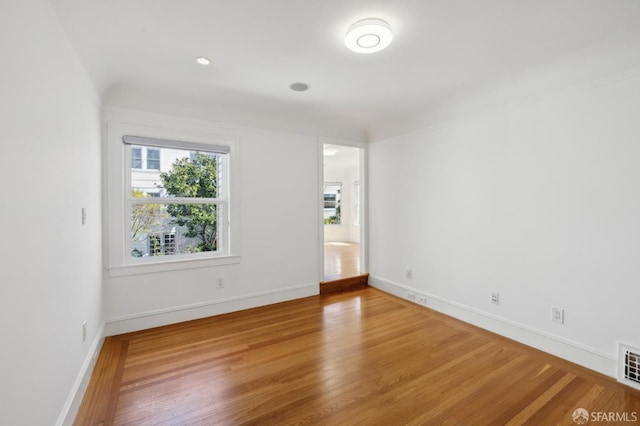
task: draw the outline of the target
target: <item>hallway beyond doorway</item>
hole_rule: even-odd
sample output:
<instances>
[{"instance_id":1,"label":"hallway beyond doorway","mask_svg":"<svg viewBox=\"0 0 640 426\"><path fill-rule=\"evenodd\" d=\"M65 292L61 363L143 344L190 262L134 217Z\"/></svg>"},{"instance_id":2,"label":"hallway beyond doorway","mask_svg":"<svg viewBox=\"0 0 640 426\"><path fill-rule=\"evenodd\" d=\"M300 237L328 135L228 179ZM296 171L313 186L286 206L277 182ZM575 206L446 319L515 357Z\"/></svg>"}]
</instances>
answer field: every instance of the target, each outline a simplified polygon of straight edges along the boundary
<instances>
[{"instance_id":1,"label":"hallway beyond doorway","mask_svg":"<svg viewBox=\"0 0 640 426\"><path fill-rule=\"evenodd\" d=\"M356 276L361 273L360 250L360 244L352 242L332 242L328 241L324 243L324 280L329 281Z\"/></svg>"}]
</instances>

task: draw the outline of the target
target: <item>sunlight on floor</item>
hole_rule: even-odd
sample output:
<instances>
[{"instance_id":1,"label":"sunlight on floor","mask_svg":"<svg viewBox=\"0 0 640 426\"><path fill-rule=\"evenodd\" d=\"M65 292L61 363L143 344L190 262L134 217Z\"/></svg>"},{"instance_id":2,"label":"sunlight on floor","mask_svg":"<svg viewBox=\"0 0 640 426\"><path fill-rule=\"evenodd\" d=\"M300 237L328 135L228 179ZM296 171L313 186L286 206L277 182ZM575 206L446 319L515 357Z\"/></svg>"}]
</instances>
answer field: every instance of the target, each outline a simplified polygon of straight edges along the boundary
<instances>
[{"instance_id":1,"label":"sunlight on floor","mask_svg":"<svg viewBox=\"0 0 640 426\"><path fill-rule=\"evenodd\" d=\"M360 246L358 243L346 242L324 242L324 279L327 281L357 276L361 273L360 258Z\"/></svg>"}]
</instances>

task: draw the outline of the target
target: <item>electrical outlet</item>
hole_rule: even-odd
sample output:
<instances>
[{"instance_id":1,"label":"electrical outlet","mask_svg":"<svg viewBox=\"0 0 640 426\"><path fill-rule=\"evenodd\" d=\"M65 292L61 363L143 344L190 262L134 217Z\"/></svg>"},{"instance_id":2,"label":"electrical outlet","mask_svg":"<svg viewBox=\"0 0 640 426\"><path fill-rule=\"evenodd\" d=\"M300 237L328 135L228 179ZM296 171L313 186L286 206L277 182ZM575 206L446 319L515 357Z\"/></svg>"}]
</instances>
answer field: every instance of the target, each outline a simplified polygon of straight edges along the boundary
<instances>
[{"instance_id":1,"label":"electrical outlet","mask_svg":"<svg viewBox=\"0 0 640 426\"><path fill-rule=\"evenodd\" d=\"M87 222L87 209L86 207L82 207L81 212L81 221L82 225L85 225Z\"/></svg>"},{"instance_id":2,"label":"electrical outlet","mask_svg":"<svg viewBox=\"0 0 640 426\"><path fill-rule=\"evenodd\" d=\"M83 344L86 340L87 334L87 323L85 320L82 325L82 340Z\"/></svg>"},{"instance_id":3,"label":"electrical outlet","mask_svg":"<svg viewBox=\"0 0 640 426\"><path fill-rule=\"evenodd\" d=\"M499 293L492 293L491 296L491 303L494 304L498 305L500 304Z\"/></svg>"},{"instance_id":4,"label":"electrical outlet","mask_svg":"<svg viewBox=\"0 0 640 426\"><path fill-rule=\"evenodd\" d=\"M416 301L416 297L415 293L409 292L408 294L407 292L407 298L410 300Z\"/></svg>"},{"instance_id":5,"label":"electrical outlet","mask_svg":"<svg viewBox=\"0 0 640 426\"><path fill-rule=\"evenodd\" d=\"M224 279L222 278L217 278L216 283L217 288L224 288Z\"/></svg>"},{"instance_id":6,"label":"electrical outlet","mask_svg":"<svg viewBox=\"0 0 640 426\"><path fill-rule=\"evenodd\" d=\"M562 324L564 323L564 309L558 307L552 306L551 309L551 320L554 322Z\"/></svg>"},{"instance_id":7,"label":"electrical outlet","mask_svg":"<svg viewBox=\"0 0 640 426\"><path fill-rule=\"evenodd\" d=\"M426 300L427 300L426 296L422 295L417 295L417 300L419 304L426 305Z\"/></svg>"},{"instance_id":8,"label":"electrical outlet","mask_svg":"<svg viewBox=\"0 0 640 426\"><path fill-rule=\"evenodd\" d=\"M413 274L412 273L412 269L406 269L405 274L406 278L408 279L412 279Z\"/></svg>"}]
</instances>

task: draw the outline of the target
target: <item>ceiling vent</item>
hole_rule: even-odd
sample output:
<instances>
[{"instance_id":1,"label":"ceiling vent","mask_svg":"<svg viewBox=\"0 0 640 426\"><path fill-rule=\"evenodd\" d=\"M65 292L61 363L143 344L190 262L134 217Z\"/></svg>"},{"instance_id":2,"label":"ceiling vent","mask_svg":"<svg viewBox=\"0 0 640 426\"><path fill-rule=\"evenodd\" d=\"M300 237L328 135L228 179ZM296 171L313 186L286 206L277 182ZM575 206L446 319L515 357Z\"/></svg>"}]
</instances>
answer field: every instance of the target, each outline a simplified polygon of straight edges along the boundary
<instances>
[{"instance_id":1,"label":"ceiling vent","mask_svg":"<svg viewBox=\"0 0 640 426\"><path fill-rule=\"evenodd\" d=\"M640 349L631 347L620 343L618 362L619 366L618 377L619 381L627 385L640 390Z\"/></svg>"}]
</instances>

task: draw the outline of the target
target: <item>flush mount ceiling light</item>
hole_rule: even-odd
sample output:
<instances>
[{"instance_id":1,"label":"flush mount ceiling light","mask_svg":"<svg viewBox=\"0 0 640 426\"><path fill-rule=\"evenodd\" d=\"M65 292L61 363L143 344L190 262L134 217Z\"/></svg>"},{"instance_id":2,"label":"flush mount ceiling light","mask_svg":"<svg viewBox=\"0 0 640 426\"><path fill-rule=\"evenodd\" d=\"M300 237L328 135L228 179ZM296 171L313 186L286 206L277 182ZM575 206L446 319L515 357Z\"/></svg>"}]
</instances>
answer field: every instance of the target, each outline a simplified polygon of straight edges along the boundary
<instances>
[{"instance_id":1,"label":"flush mount ceiling light","mask_svg":"<svg viewBox=\"0 0 640 426\"><path fill-rule=\"evenodd\" d=\"M391 43L393 36L389 24L384 20L373 18L368 18L358 21L350 26L345 37L345 45L351 50L358 53L373 53L384 49Z\"/></svg>"},{"instance_id":2,"label":"flush mount ceiling light","mask_svg":"<svg viewBox=\"0 0 640 426\"><path fill-rule=\"evenodd\" d=\"M207 66L211 64L211 60L209 58L203 57L196 57L195 60L198 64L205 66Z\"/></svg>"}]
</instances>

